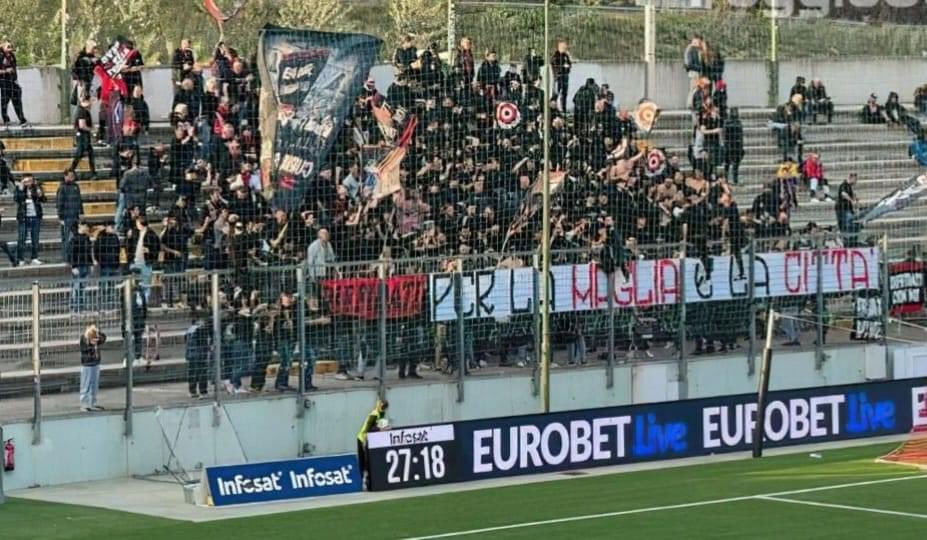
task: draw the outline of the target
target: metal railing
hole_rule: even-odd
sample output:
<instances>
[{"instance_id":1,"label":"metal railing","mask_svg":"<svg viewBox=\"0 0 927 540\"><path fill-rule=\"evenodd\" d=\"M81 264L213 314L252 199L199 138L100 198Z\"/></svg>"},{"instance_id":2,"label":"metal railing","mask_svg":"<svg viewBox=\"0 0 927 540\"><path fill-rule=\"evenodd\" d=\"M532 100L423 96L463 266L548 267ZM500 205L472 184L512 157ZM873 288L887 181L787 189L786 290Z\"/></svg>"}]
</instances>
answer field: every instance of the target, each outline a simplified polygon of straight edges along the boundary
<instances>
[{"instance_id":1,"label":"metal railing","mask_svg":"<svg viewBox=\"0 0 927 540\"><path fill-rule=\"evenodd\" d=\"M537 396L541 345L538 258L531 252L328 264L323 267L271 267L235 272L156 274L150 288L135 277L39 284L0 294L0 331L5 337L0 365L1 414L9 418L33 418L35 441L41 440L42 416L76 412L80 377L80 337L91 323L109 337L102 350L101 400L108 408L124 411L127 433L131 433L133 408L189 402L200 393L217 404L282 388L301 397L318 386L325 390L342 390L357 384L374 385L381 396L403 376L406 383L424 373L427 382L454 384L458 400L464 400L465 380L482 372L530 376ZM860 341L885 343L892 307L885 236L878 245L843 249L834 235L820 234L811 237L751 240L739 252L743 269L721 243L699 252L698 242L629 247L610 276L602 272L603 250L566 250L553 252L550 345L554 364L589 365L604 371L606 385L612 386L614 366L634 362L660 361L677 363L681 397L686 395L687 364L694 355L730 353L747 362L747 372L755 372L758 332L770 307L785 315L778 331L788 343L812 340L818 370L828 361L828 341L847 345L841 329L850 328Z\"/></svg>"}]
</instances>

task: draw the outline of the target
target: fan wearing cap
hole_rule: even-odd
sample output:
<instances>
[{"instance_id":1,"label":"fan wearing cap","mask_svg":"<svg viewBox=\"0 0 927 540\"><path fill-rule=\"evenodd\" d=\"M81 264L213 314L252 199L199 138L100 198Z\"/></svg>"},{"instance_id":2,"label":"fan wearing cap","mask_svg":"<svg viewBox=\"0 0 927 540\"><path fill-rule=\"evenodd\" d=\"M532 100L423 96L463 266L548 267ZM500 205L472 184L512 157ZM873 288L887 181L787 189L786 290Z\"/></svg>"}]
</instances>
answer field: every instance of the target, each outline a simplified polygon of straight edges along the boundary
<instances>
[{"instance_id":1,"label":"fan wearing cap","mask_svg":"<svg viewBox=\"0 0 927 540\"><path fill-rule=\"evenodd\" d=\"M389 424L386 415L389 405L388 401L384 399L378 399L373 410L367 415L357 435L357 445L358 459L361 473L364 478L365 484L369 490L370 484L367 455L367 435L371 432L381 431L389 429Z\"/></svg>"}]
</instances>

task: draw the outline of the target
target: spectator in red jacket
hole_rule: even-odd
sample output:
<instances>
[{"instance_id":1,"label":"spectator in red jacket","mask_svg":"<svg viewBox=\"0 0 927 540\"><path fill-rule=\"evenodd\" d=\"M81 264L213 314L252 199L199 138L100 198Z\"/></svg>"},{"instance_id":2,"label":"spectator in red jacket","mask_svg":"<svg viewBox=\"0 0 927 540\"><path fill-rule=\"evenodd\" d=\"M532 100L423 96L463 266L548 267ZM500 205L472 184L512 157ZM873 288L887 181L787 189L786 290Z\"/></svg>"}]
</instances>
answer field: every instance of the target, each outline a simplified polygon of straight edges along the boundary
<instances>
[{"instance_id":1,"label":"spectator in red jacket","mask_svg":"<svg viewBox=\"0 0 927 540\"><path fill-rule=\"evenodd\" d=\"M802 165L801 169L803 181L809 186L810 196L810 202L815 203L820 202L819 193L823 195L823 200L831 201L833 200L829 193L829 187L827 181L824 176L824 171L823 164L819 156L815 153L808 153Z\"/></svg>"}]
</instances>

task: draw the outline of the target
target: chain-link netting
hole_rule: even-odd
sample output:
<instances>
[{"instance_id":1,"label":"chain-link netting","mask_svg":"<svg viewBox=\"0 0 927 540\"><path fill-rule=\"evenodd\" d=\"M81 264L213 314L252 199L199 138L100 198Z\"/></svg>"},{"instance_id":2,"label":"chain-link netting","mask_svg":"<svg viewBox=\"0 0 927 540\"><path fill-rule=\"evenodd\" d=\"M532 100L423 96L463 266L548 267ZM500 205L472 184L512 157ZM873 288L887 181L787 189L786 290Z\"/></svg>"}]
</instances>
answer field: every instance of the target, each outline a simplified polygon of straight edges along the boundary
<instances>
[{"instance_id":1,"label":"chain-link netting","mask_svg":"<svg viewBox=\"0 0 927 540\"><path fill-rule=\"evenodd\" d=\"M138 405L229 395L394 383L418 378L443 381L466 375L536 369L540 348L540 264L545 143L550 149L552 268L551 345L557 365L668 359L748 348L753 353L767 308L785 314L777 328L782 341L809 347L884 336L887 309L884 262L915 258L924 240L924 203L877 204L918 175L927 161L927 144L911 145L921 129L914 88L894 88L900 60L921 45L907 27L892 28L898 38L870 26L768 18L754 11L560 5L550 8L549 53L545 55L543 6L528 2L455 2L448 31L444 3L429 5L429 25L400 24L413 1L379 5L391 24L366 36L280 30L260 35L262 56L257 58L255 12L227 26L227 47L194 55L213 62L176 70L170 131L151 136L165 148L143 148L148 184L113 152L121 202L114 205L121 251L117 266L131 268L145 307L137 307L127 336L123 277L99 279L85 267L72 278L41 280L38 312L32 308L32 291L12 284L0 297L3 336L0 392L22 396L31 392L33 363L32 323L38 313L43 393L78 391L81 338L92 323L108 337L101 358L102 403L118 406L125 398L127 341L135 360L132 395ZM74 255L43 235L43 273L66 268ZM15 175L50 164L19 147ZM27 238L18 226L10 248L24 259ZM192 25L199 45L218 41L218 33ZM145 213L158 244L139 240ZM549 140L545 141L544 104L550 104ZM330 20L322 28L352 29ZM79 406L71 395L60 409ZM142 32L120 23L114 31Z\"/></svg>"}]
</instances>

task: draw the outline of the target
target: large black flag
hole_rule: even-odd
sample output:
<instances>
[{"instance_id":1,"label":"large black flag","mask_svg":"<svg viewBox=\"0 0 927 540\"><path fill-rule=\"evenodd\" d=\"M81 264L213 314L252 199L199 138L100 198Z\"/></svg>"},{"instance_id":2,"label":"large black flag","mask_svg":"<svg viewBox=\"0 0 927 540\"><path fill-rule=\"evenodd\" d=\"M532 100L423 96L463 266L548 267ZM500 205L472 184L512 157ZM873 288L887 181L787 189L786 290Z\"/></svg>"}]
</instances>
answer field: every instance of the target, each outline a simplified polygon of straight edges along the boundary
<instances>
[{"instance_id":1,"label":"large black flag","mask_svg":"<svg viewBox=\"0 0 927 540\"><path fill-rule=\"evenodd\" d=\"M376 58L381 42L378 38L362 34L332 33L281 28L268 26L261 31L258 59L262 84L260 125L262 134L261 169L266 192L273 195L273 205L291 211L298 208L309 185L314 181L332 146Z\"/></svg>"}]
</instances>

